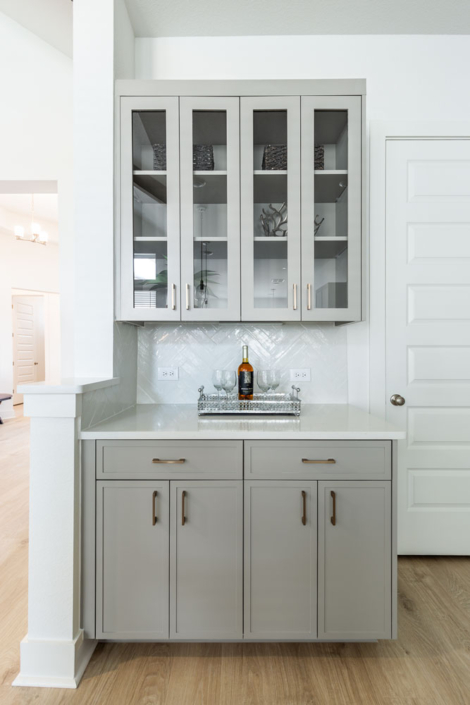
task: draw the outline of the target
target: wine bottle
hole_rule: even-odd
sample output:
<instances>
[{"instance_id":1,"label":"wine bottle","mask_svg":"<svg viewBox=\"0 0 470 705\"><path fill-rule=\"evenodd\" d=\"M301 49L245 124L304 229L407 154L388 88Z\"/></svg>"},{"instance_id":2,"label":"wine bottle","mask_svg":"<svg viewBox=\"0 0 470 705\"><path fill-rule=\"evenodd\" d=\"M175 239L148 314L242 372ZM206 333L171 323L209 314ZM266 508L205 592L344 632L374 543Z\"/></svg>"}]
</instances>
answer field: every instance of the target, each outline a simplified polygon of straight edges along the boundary
<instances>
[{"instance_id":1,"label":"wine bottle","mask_svg":"<svg viewBox=\"0 0 470 705\"><path fill-rule=\"evenodd\" d=\"M238 396L239 400L252 400L253 398L254 373L252 365L248 362L248 345L243 345L243 360L238 369L238 389L239 393Z\"/></svg>"}]
</instances>

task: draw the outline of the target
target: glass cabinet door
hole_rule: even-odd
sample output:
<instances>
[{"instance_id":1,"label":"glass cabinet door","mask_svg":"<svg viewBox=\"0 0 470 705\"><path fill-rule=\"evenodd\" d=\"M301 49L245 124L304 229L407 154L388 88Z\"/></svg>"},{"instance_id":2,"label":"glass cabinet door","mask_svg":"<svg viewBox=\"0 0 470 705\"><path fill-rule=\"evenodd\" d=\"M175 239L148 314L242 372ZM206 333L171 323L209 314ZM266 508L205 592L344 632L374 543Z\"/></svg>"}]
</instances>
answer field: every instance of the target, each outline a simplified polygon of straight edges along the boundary
<instances>
[{"instance_id":1,"label":"glass cabinet door","mask_svg":"<svg viewBox=\"0 0 470 705\"><path fill-rule=\"evenodd\" d=\"M301 308L300 273L300 97L271 97L241 98L241 216L242 238L242 320L261 321L277 321L300 320Z\"/></svg>"},{"instance_id":2,"label":"glass cabinet door","mask_svg":"<svg viewBox=\"0 0 470 705\"><path fill-rule=\"evenodd\" d=\"M354 321L361 319L361 97L325 97L302 97L302 320Z\"/></svg>"},{"instance_id":3,"label":"glass cabinet door","mask_svg":"<svg viewBox=\"0 0 470 705\"><path fill-rule=\"evenodd\" d=\"M179 204L179 163L178 98L122 98L121 113L121 303L120 318L126 320L180 320L179 296L180 264Z\"/></svg>"},{"instance_id":4,"label":"glass cabinet door","mask_svg":"<svg viewBox=\"0 0 470 705\"><path fill-rule=\"evenodd\" d=\"M181 97L180 102L181 193L181 211L182 285L181 298L182 320L240 320L240 240L239 99L235 97L224 98L212 97Z\"/></svg>"}]
</instances>

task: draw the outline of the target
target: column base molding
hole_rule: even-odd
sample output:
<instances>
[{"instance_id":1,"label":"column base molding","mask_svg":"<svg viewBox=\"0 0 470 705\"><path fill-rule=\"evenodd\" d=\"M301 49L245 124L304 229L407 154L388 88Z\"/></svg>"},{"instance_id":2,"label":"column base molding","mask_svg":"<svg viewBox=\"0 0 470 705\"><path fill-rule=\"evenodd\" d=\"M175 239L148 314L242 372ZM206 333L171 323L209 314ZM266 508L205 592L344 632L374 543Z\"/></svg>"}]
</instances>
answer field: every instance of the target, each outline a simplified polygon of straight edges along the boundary
<instances>
[{"instance_id":1,"label":"column base molding","mask_svg":"<svg viewBox=\"0 0 470 705\"><path fill-rule=\"evenodd\" d=\"M30 639L27 635L22 641L20 645L21 665L19 674L12 685L16 686L60 688L77 688L89 661L98 642L92 639L85 639L81 629L76 639L70 641L62 640L50 640Z\"/></svg>"}]
</instances>

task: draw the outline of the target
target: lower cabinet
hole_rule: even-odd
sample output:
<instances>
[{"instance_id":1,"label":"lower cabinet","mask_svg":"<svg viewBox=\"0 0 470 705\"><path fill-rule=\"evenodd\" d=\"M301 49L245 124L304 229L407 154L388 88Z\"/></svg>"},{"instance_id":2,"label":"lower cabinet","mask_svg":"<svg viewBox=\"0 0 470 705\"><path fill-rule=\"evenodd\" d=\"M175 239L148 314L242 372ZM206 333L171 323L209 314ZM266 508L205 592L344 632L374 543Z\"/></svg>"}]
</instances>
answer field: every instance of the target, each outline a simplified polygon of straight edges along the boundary
<instances>
[{"instance_id":1,"label":"lower cabinet","mask_svg":"<svg viewBox=\"0 0 470 705\"><path fill-rule=\"evenodd\" d=\"M390 481L319 481L318 486L319 497L318 576L318 639L346 639L359 640L391 638L391 492Z\"/></svg>"},{"instance_id":2,"label":"lower cabinet","mask_svg":"<svg viewBox=\"0 0 470 705\"><path fill-rule=\"evenodd\" d=\"M317 483L313 481L282 481L245 481L245 562L244 581L245 585L244 624L245 639L311 639L316 637L317 587Z\"/></svg>"},{"instance_id":3,"label":"lower cabinet","mask_svg":"<svg viewBox=\"0 0 470 705\"><path fill-rule=\"evenodd\" d=\"M130 639L159 640L168 638L169 628L169 481L103 481L97 483L97 556L96 589L96 637L107 639Z\"/></svg>"},{"instance_id":4,"label":"lower cabinet","mask_svg":"<svg viewBox=\"0 0 470 705\"><path fill-rule=\"evenodd\" d=\"M242 639L243 569L242 561L243 513L242 481L215 481L171 482L170 613L170 636L176 639Z\"/></svg>"}]
</instances>

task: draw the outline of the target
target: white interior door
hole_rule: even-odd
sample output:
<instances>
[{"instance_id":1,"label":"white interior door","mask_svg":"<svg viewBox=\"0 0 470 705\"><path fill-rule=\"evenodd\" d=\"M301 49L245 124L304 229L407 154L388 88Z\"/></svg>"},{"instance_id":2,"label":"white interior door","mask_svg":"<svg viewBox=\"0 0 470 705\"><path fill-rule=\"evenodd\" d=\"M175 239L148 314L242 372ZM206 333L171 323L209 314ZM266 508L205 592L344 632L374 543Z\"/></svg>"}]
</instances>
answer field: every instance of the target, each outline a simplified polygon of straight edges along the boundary
<instances>
[{"instance_id":1,"label":"white interior door","mask_svg":"<svg viewBox=\"0 0 470 705\"><path fill-rule=\"evenodd\" d=\"M44 313L43 296L12 296L13 327L13 375L14 385L13 404L23 404L23 395L17 393L18 385L45 380Z\"/></svg>"},{"instance_id":2,"label":"white interior door","mask_svg":"<svg viewBox=\"0 0 470 705\"><path fill-rule=\"evenodd\" d=\"M407 431L407 440L399 442L398 465L398 551L403 554L470 554L470 139L396 140L387 142L386 193L386 391L389 398L396 393L406 400L402 406L387 404L388 420Z\"/></svg>"}]
</instances>

